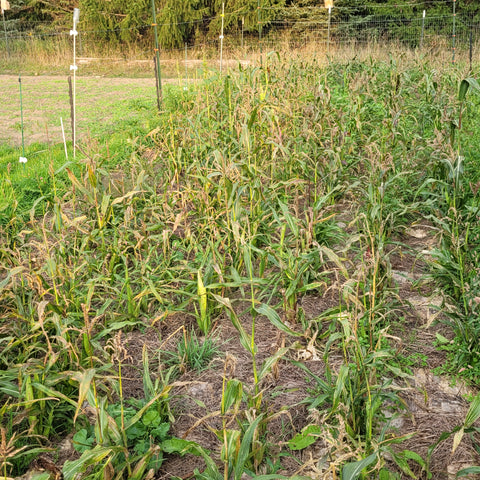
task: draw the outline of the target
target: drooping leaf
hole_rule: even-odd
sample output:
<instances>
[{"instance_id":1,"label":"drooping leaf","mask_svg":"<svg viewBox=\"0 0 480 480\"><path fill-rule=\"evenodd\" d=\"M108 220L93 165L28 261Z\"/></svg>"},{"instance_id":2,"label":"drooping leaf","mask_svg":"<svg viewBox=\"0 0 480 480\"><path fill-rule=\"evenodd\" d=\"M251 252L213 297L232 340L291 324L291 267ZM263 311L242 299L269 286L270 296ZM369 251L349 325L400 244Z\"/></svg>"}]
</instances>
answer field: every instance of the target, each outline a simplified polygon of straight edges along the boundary
<instances>
[{"instance_id":1,"label":"drooping leaf","mask_svg":"<svg viewBox=\"0 0 480 480\"><path fill-rule=\"evenodd\" d=\"M260 371L258 376L259 376L260 381L267 374L275 363L279 361L279 359L290 349L287 347L283 347L285 348L280 348L275 354L267 358L263 363Z\"/></svg>"},{"instance_id":2,"label":"drooping leaf","mask_svg":"<svg viewBox=\"0 0 480 480\"><path fill-rule=\"evenodd\" d=\"M469 88L473 88L472 89L480 92L480 86L478 82L475 78L470 77L462 80L460 85L458 98L462 103L465 99Z\"/></svg>"},{"instance_id":3,"label":"drooping leaf","mask_svg":"<svg viewBox=\"0 0 480 480\"><path fill-rule=\"evenodd\" d=\"M88 369L83 372L76 372L72 375L72 379L79 383L79 392L76 411L75 412L73 421L75 421L85 400L92 381L95 375L96 371L95 369Z\"/></svg>"},{"instance_id":4,"label":"drooping leaf","mask_svg":"<svg viewBox=\"0 0 480 480\"><path fill-rule=\"evenodd\" d=\"M300 332L296 332L289 328L281 319L277 312L267 304L262 303L262 304L254 309L259 313L266 316L274 326L275 326L280 330L290 335L299 337L304 335Z\"/></svg>"},{"instance_id":5,"label":"drooping leaf","mask_svg":"<svg viewBox=\"0 0 480 480\"><path fill-rule=\"evenodd\" d=\"M0 283L0 291L7 285L10 280L10 278L24 270L24 268L23 266L19 266L14 268L9 271L5 279L3 279Z\"/></svg>"},{"instance_id":6,"label":"drooping leaf","mask_svg":"<svg viewBox=\"0 0 480 480\"><path fill-rule=\"evenodd\" d=\"M252 348L255 349L256 347L252 345L252 340L250 335L246 332L241 323L228 298L225 298L218 295L212 294L213 297L221 304L226 307L227 314L235 327L238 331L240 335L240 342L247 351L251 352Z\"/></svg>"},{"instance_id":7,"label":"drooping leaf","mask_svg":"<svg viewBox=\"0 0 480 480\"><path fill-rule=\"evenodd\" d=\"M64 480L75 480L79 474L83 473L89 465L101 462L106 457L113 452L113 448L96 445L93 449L85 451L79 459L72 461L66 461L62 470Z\"/></svg>"}]
</instances>

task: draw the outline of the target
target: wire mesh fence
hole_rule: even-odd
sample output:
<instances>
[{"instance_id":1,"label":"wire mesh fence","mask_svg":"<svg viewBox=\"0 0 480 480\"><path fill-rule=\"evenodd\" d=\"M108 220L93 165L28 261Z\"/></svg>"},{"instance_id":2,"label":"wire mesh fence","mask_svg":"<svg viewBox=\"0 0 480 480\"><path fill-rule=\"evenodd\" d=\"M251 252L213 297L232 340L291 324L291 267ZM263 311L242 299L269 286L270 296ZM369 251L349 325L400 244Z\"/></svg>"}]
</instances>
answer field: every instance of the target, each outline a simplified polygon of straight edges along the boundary
<instances>
[{"instance_id":1,"label":"wire mesh fence","mask_svg":"<svg viewBox=\"0 0 480 480\"><path fill-rule=\"evenodd\" d=\"M470 51L480 40L480 22L478 18L465 15L420 15L416 17L390 16L375 14L356 17L349 21L340 21L328 16L325 9L318 8L320 15L311 15L294 21L284 20L276 20L264 25L260 23L258 32L244 32L241 24L224 35L224 48L232 50L239 47L249 51L261 48L278 49L285 47L297 48L314 43L320 48L330 48L331 46L383 44L397 43L407 48L434 48L448 50ZM0 56L34 51L33 46L42 44L44 49L59 52L69 48L70 37L68 28L53 30L51 24L5 21L3 34L0 38ZM86 57L98 56L100 32L93 30L80 30L78 38L78 55ZM206 33L198 35L186 47L188 52L214 52L219 46L219 38ZM139 60L149 58L153 49L153 38L150 24L134 27L145 32L134 50ZM160 45L162 54L170 58L177 56L183 58L185 47L165 49ZM126 57L132 49L128 46L115 50L122 51ZM101 50L109 50L102 43ZM110 32L118 32L118 27Z\"/></svg>"}]
</instances>

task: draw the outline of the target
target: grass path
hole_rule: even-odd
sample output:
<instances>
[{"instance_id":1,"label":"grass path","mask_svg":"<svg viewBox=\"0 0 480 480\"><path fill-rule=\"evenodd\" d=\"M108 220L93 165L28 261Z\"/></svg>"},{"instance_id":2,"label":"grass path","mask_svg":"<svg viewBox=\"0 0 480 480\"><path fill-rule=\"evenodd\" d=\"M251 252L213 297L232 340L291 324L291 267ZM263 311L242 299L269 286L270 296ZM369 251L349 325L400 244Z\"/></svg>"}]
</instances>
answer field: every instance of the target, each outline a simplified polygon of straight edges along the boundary
<instances>
[{"instance_id":1,"label":"grass path","mask_svg":"<svg viewBox=\"0 0 480 480\"><path fill-rule=\"evenodd\" d=\"M152 108L156 103L155 80L144 78L124 78L84 77L78 76L77 81L77 126L79 138L89 135L104 135L117 130L116 123L127 120L133 124L141 124L144 111ZM67 141L71 135L69 92L67 76L24 76L22 80L24 126L25 141L27 145L35 143L62 143L62 136L60 118L63 119ZM0 143L18 147L21 145L21 125L19 83L17 75L0 75L1 86L0 93ZM177 83L176 79L164 80L168 85Z\"/></svg>"}]
</instances>

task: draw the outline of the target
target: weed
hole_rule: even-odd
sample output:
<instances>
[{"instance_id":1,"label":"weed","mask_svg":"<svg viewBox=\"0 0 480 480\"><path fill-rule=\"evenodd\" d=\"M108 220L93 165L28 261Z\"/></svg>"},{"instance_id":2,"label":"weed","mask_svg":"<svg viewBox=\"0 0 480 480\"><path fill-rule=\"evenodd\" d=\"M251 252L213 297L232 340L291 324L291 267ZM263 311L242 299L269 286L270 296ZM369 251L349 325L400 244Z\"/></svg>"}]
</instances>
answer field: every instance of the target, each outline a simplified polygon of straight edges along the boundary
<instances>
[{"instance_id":1,"label":"weed","mask_svg":"<svg viewBox=\"0 0 480 480\"><path fill-rule=\"evenodd\" d=\"M220 349L216 337L208 337L198 338L193 329L189 334L183 335L177 345L177 349L175 352L165 351L161 353L166 357L166 366L177 366L181 371L186 370L193 370L197 372L201 372L209 367L210 362L218 356Z\"/></svg>"}]
</instances>

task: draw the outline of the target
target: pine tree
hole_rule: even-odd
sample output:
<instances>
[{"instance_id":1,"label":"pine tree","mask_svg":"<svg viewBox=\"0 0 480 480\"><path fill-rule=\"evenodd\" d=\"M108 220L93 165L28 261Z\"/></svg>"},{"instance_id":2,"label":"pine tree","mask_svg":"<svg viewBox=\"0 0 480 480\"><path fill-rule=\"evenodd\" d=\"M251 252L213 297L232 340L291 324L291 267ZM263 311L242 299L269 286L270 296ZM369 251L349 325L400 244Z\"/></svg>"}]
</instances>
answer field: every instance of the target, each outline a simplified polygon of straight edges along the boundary
<instances>
[{"instance_id":1,"label":"pine tree","mask_svg":"<svg viewBox=\"0 0 480 480\"><path fill-rule=\"evenodd\" d=\"M209 11L208 1L204 0L162 0L160 4L160 14L157 19L159 26L159 40L163 48L173 48L182 46L192 38L196 27L202 24L202 20L208 15Z\"/></svg>"},{"instance_id":2,"label":"pine tree","mask_svg":"<svg viewBox=\"0 0 480 480\"><path fill-rule=\"evenodd\" d=\"M214 0L212 7L212 15L215 16L210 23L209 28L210 33L214 35L220 33L221 23L222 2L225 2L225 10L224 27L226 32L233 30L238 30L242 22L246 32L254 32L258 30L259 20L264 28L268 28L270 25L278 16L285 4L285 0Z\"/></svg>"}]
</instances>

